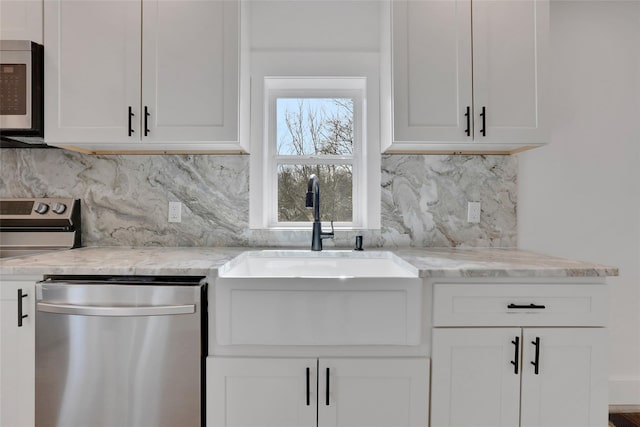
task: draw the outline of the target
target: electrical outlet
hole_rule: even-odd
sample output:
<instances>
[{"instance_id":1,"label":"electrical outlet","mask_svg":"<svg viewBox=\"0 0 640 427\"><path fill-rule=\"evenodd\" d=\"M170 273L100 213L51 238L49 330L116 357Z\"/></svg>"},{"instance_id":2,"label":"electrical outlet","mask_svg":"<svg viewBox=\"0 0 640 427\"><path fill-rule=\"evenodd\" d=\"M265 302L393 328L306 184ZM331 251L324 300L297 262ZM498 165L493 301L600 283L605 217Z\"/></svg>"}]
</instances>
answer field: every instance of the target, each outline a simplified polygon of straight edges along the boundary
<instances>
[{"instance_id":1,"label":"electrical outlet","mask_svg":"<svg viewBox=\"0 0 640 427\"><path fill-rule=\"evenodd\" d=\"M181 211L182 203L180 202L169 202L168 217L168 222L180 223L181 221Z\"/></svg>"},{"instance_id":2,"label":"electrical outlet","mask_svg":"<svg viewBox=\"0 0 640 427\"><path fill-rule=\"evenodd\" d=\"M480 223L481 211L481 203L479 202L468 202L468 206L467 219L468 223Z\"/></svg>"}]
</instances>

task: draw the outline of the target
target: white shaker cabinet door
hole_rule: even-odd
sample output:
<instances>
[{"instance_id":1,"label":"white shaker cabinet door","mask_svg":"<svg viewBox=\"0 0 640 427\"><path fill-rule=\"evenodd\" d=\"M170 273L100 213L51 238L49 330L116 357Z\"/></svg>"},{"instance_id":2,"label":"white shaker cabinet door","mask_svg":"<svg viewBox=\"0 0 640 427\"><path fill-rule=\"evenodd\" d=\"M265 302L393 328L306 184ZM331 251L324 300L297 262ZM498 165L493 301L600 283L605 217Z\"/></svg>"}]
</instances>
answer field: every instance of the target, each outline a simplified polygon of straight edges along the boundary
<instances>
[{"instance_id":1,"label":"white shaker cabinet door","mask_svg":"<svg viewBox=\"0 0 640 427\"><path fill-rule=\"evenodd\" d=\"M433 332L432 368L431 427L519 427L520 379L520 354L521 328L467 328L444 329L435 328ZM515 366L512 362L518 363L518 372Z\"/></svg>"},{"instance_id":2,"label":"white shaker cabinet door","mask_svg":"<svg viewBox=\"0 0 640 427\"><path fill-rule=\"evenodd\" d=\"M521 427L591 427L607 425L608 411L606 344L606 328L568 328L536 329L524 329L523 351Z\"/></svg>"},{"instance_id":3,"label":"white shaker cabinet door","mask_svg":"<svg viewBox=\"0 0 640 427\"><path fill-rule=\"evenodd\" d=\"M218 0L207 1L197 0L143 0L143 34L142 87L143 141L238 142L239 71L239 35L240 1Z\"/></svg>"},{"instance_id":4,"label":"white shaker cabinet door","mask_svg":"<svg viewBox=\"0 0 640 427\"><path fill-rule=\"evenodd\" d=\"M425 358L361 359L321 359L319 363L318 378L319 385L318 400L318 427L423 427L428 425L429 380L429 360Z\"/></svg>"},{"instance_id":5,"label":"white shaker cabinet door","mask_svg":"<svg viewBox=\"0 0 640 427\"><path fill-rule=\"evenodd\" d=\"M0 40L30 40L37 43L42 44L43 33L43 20L42 1L8 0L2 0L0 3Z\"/></svg>"},{"instance_id":6,"label":"white shaker cabinet door","mask_svg":"<svg viewBox=\"0 0 640 427\"><path fill-rule=\"evenodd\" d=\"M315 427L317 412L317 359L259 358L236 358L208 357L207 362L207 427Z\"/></svg>"},{"instance_id":7,"label":"white shaker cabinet door","mask_svg":"<svg viewBox=\"0 0 640 427\"><path fill-rule=\"evenodd\" d=\"M549 26L549 2L545 0L523 0L519 1L503 0L473 1L473 75L475 138L476 142L493 143L547 143L549 136L549 125L546 93L549 82L548 46Z\"/></svg>"},{"instance_id":8,"label":"white shaker cabinet door","mask_svg":"<svg viewBox=\"0 0 640 427\"><path fill-rule=\"evenodd\" d=\"M393 101L394 149L411 149L414 144L429 142L472 142L472 124L471 0L441 0L427 1L397 0L392 2Z\"/></svg>"},{"instance_id":9,"label":"white shaker cabinet door","mask_svg":"<svg viewBox=\"0 0 640 427\"><path fill-rule=\"evenodd\" d=\"M102 1L48 0L44 3L45 24L44 29L46 43L45 54L45 141L52 143L87 143L96 142L117 143L138 141L140 112L141 3L134 1L124 0ZM130 121L129 108L133 115Z\"/></svg>"},{"instance_id":10,"label":"white shaker cabinet door","mask_svg":"<svg viewBox=\"0 0 640 427\"><path fill-rule=\"evenodd\" d=\"M3 280L0 284L0 427L33 427L35 422L35 280L29 281L21 281ZM22 311L23 318L20 327L18 322L19 306ZM18 289L27 297L18 299Z\"/></svg>"}]
</instances>

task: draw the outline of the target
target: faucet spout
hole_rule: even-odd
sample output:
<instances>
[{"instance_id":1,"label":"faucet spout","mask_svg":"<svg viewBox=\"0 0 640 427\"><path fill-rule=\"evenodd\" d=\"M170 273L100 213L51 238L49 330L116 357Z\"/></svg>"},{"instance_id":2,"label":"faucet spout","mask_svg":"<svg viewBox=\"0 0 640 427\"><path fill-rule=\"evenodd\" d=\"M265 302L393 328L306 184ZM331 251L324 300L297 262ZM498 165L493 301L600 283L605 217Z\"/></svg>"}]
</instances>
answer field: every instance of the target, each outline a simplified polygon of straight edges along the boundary
<instances>
[{"instance_id":1,"label":"faucet spout","mask_svg":"<svg viewBox=\"0 0 640 427\"><path fill-rule=\"evenodd\" d=\"M314 174L309 176L305 207L308 208L313 208L314 212L314 220L312 230L312 238L311 251L322 251L322 239L334 237L333 221L331 221L331 232L323 232L321 227L320 216L320 186L318 177Z\"/></svg>"},{"instance_id":2,"label":"faucet spout","mask_svg":"<svg viewBox=\"0 0 640 427\"><path fill-rule=\"evenodd\" d=\"M308 183L308 187L306 195L306 208L313 208L314 212L314 222L320 222L320 190L319 179L315 174L311 174L309 178Z\"/></svg>"}]
</instances>

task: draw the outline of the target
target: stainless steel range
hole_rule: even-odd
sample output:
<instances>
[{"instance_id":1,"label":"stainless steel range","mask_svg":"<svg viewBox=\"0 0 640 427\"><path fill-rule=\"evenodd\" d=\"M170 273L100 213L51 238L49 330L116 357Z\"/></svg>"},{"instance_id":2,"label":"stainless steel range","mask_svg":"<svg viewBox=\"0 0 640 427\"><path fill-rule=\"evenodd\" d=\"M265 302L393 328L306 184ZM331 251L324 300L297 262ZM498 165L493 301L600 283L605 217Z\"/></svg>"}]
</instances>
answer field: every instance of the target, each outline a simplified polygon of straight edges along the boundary
<instances>
[{"instance_id":1,"label":"stainless steel range","mask_svg":"<svg viewBox=\"0 0 640 427\"><path fill-rule=\"evenodd\" d=\"M69 249L81 246L81 225L80 200L68 198L21 198L17 199L0 199L0 258L32 254L54 250Z\"/></svg>"}]
</instances>

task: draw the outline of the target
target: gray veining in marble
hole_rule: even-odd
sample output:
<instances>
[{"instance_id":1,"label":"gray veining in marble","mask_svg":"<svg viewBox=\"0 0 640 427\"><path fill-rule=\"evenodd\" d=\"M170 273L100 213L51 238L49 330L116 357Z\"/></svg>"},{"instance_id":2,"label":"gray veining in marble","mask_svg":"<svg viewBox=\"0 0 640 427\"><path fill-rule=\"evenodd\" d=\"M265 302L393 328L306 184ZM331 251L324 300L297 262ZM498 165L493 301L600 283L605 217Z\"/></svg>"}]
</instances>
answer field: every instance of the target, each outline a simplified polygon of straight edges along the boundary
<instances>
[{"instance_id":1,"label":"gray veining in marble","mask_svg":"<svg viewBox=\"0 0 640 427\"><path fill-rule=\"evenodd\" d=\"M0 149L0 197L73 197L83 199L83 246L309 246L310 231L249 230L249 156L173 155L93 156L62 150L28 149ZM466 156L382 155L382 230L338 231L335 241L325 241L325 247L352 245L355 234L365 234L365 247L513 247L517 245L516 222L517 160L515 156ZM481 224L467 224L466 219L467 201L482 201L483 217ZM182 223L167 223L168 201L183 202Z\"/></svg>"}]
</instances>

